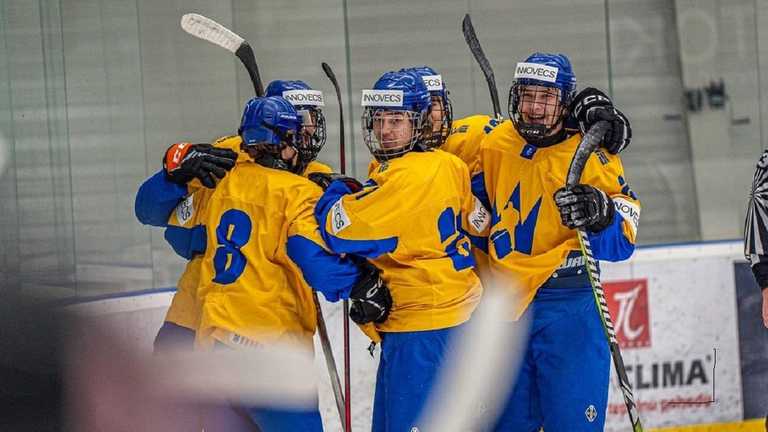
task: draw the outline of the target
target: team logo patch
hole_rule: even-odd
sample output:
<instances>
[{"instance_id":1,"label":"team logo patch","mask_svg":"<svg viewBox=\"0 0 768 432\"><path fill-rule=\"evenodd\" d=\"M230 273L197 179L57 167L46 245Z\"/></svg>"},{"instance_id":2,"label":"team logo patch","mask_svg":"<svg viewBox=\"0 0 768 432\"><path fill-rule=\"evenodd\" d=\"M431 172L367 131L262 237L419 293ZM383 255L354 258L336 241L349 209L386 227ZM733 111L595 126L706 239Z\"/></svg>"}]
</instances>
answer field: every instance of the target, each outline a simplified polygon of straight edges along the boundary
<instances>
[{"instance_id":1,"label":"team logo patch","mask_svg":"<svg viewBox=\"0 0 768 432\"><path fill-rule=\"evenodd\" d=\"M469 221L475 231L479 233L483 232L487 227L490 221L490 215L487 209L482 204L479 199L475 198L474 207L473 211L469 214Z\"/></svg>"},{"instance_id":2,"label":"team logo patch","mask_svg":"<svg viewBox=\"0 0 768 432\"><path fill-rule=\"evenodd\" d=\"M404 99L403 90L362 90L362 98L361 105L364 107L402 107Z\"/></svg>"},{"instance_id":3,"label":"team logo patch","mask_svg":"<svg viewBox=\"0 0 768 432\"><path fill-rule=\"evenodd\" d=\"M596 420L598 414L596 409L593 405L589 405L585 411L585 415L587 419L590 423L595 421L595 418Z\"/></svg>"},{"instance_id":4,"label":"team logo patch","mask_svg":"<svg viewBox=\"0 0 768 432\"><path fill-rule=\"evenodd\" d=\"M331 210L332 219L331 221L332 225L331 229L334 236L351 225L351 222L343 206L341 197L333 206Z\"/></svg>"},{"instance_id":5,"label":"team logo patch","mask_svg":"<svg viewBox=\"0 0 768 432\"><path fill-rule=\"evenodd\" d=\"M318 90L308 90L288 90L283 92L282 96L293 105L298 106L325 106L324 102L323 93Z\"/></svg>"},{"instance_id":6,"label":"team logo patch","mask_svg":"<svg viewBox=\"0 0 768 432\"><path fill-rule=\"evenodd\" d=\"M615 327L617 339L620 347L624 349L649 347L651 343L650 336L650 326L648 300L648 284L647 279L634 280L615 282L608 282L604 284L610 314L615 318Z\"/></svg>"},{"instance_id":7,"label":"team logo patch","mask_svg":"<svg viewBox=\"0 0 768 432\"><path fill-rule=\"evenodd\" d=\"M180 225L186 225L191 219L194 213L193 199L193 195L190 195L178 205L175 210L176 217Z\"/></svg>"},{"instance_id":8,"label":"team logo patch","mask_svg":"<svg viewBox=\"0 0 768 432\"><path fill-rule=\"evenodd\" d=\"M530 144L526 144L523 148L520 155L524 158L527 159L531 160L535 154L538 148Z\"/></svg>"},{"instance_id":9,"label":"team logo patch","mask_svg":"<svg viewBox=\"0 0 768 432\"><path fill-rule=\"evenodd\" d=\"M558 75L558 68L550 66L532 63L521 62L516 65L514 79L529 79L548 82L555 83Z\"/></svg>"}]
</instances>

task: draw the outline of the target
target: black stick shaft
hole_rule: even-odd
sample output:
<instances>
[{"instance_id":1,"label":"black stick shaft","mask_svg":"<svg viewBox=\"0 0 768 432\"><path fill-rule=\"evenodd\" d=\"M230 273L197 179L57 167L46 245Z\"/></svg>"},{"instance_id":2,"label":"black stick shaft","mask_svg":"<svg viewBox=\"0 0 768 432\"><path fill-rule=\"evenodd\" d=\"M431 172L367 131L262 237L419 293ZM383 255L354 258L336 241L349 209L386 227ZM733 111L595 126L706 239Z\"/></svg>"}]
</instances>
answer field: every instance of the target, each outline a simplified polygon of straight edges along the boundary
<instances>
[{"instance_id":1,"label":"black stick shaft","mask_svg":"<svg viewBox=\"0 0 768 432\"><path fill-rule=\"evenodd\" d=\"M254 91L257 97L264 97L264 90L254 53L251 47L247 42L243 42L238 48L235 53L245 67L248 73L254 88Z\"/></svg>"},{"instance_id":2,"label":"black stick shaft","mask_svg":"<svg viewBox=\"0 0 768 432\"><path fill-rule=\"evenodd\" d=\"M462 32L469 48L481 69L487 82L495 116L498 120L502 117L497 87L493 70L482 48L478 39L469 14L466 14L462 23Z\"/></svg>"},{"instance_id":3,"label":"black stick shaft","mask_svg":"<svg viewBox=\"0 0 768 432\"><path fill-rule=\"evenodd\" d=\"M344 397L345 407L345 419L343 425L345 432L351 432L351 384L350 337L349 300L343 300L343 314L344 362L344 382L345 392ZM323 62L321 66L324 72L334 87L339 108L339 114L340 134L339 141L340 171L342 174L346 174L345 139L344 117L343 106L340 88L335 74L329 64Z\"/></svg>"}]
</instances>

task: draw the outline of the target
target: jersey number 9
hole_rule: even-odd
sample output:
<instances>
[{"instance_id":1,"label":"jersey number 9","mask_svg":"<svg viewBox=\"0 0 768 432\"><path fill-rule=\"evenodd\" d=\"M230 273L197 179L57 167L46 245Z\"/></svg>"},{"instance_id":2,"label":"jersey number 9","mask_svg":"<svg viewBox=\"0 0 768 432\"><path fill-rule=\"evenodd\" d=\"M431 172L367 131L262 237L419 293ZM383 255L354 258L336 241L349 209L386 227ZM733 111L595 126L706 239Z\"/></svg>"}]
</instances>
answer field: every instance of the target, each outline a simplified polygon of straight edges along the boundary
<instances>
[{"instance_id":1,"label":"jersey number 9","mask_svg":"<svg viewBox=\"0 0 768 432\"><path fill-rule=\"evenodd\" d=\"M468 238L461 230L461 211L457 216L454 212L453 208L448 207L440 215L438 219L438 227L441 243L445 242L455 234L459 233L445 248L446 254L451 258L455 270L460 271L474 266L474 259L470 252L470 243Z\"/></svg>"}]
</instances>

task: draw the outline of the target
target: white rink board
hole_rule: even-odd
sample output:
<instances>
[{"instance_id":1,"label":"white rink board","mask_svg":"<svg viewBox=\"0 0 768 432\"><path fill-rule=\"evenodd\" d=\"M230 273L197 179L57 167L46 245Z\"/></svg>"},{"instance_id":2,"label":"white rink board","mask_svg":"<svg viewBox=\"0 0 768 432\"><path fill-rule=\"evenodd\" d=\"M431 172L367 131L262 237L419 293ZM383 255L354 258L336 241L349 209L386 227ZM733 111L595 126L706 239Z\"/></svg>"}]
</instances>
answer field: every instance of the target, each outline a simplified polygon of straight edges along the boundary
<instances>
[{"instance_id":1,"label":"white rink board","mask_svg":"<svg viewBox=\"0 0 768 432\"><path fill-rule=\"evenodd\" d=\"M650 347L625 348L623 352L626 364L635 368L629 377L635 388L635 398L641 405L641 414L645 427L654 427L742 420L742 410L737 321L733 269L733 260L743 260L740 242L730 242L700 245L644 248L638 250L629 263L603 263L603 282L647 279L650 332ZM149 351L171 297L168 292L84 303L69 307L118 322L126 337L136 341L143 350ZM353 429L361 431L370 430L374 386L379 350L374 359L367 353L368 339L352 325L351 332L353 414ZM320 402L325 430L336 431L341 429L320 346L316 343L316 366L320 379ZM343 368L341 305L322 302L340 374ZM667 405L661 410L662 402L677 398L695 398L702 395L711 397L712 389L712 348L717 348L716 387L716 403L707 405ZM606 431L627 431L628 420L625 414L609 414ZM619 411L624 409L612 370L612 386L609 406ZM677 361L683 363L683 378L668 373L668 386L663 385L663 364L669 363L668 370L674 372ZM685 384L695 361L703 368L696 370L689 385ZM643 368L640 380L645 388L638 388L637 365ZM657 386L653 386L653 364L658 368ZM701 383L701 369L708 383Z\"/></svg>"},{"instance_id":2,"label":"white rink board","mask_svg":"<svg viewBox=\"0 0 768 432\"><path fill-rule=\"evenodd\" d=\"M734 261L743 259L740 242L703 245L640 249L629 263L604 264L603 281L608 282L620 280L647 280L648 300L648 318L650 322L650 346L622 349L625 364L633 369L628 373L645 427L658 427L742 420L742 399L734 271ZM612 380L607 431L625 431L629 427L623 401L612 370ZM713 349L717 349L717 362L713 377L714 357ZM714 377L716 402L710 404L713 394ZM615 294L607 290L607 297Z\"/></svg>"}]
</instances>

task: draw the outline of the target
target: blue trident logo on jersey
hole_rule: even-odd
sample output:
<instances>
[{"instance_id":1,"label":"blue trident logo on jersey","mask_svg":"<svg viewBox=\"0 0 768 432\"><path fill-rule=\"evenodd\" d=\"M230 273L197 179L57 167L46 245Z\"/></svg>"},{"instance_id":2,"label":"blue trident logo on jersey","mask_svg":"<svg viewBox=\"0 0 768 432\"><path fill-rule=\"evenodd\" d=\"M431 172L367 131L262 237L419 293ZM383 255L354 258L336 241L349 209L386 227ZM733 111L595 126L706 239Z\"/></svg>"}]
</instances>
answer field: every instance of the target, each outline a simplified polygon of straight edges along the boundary
<instances>
[{"instance_id":1,"label":"blue trident logo on jersey","mask_svg":"<svg viewBox=\"0 0 768 432\"><path fill-rule=\"evenodd\" d=\"M502 259L514 250L525 254L530 255L532 250L533 238L542 199L540 196L526 216L524 215L521 207L520 192L520 184L518 183L504 207L505 211L512 203L512 208L517 211L519 216L518 221L514 229L514 246L508 229L500 229L492 232L489 239L493 242L497 258ZM494 204L492 215L491 226L495 226L501 221L501 217Z\"/></svg>"}]
</instances>

